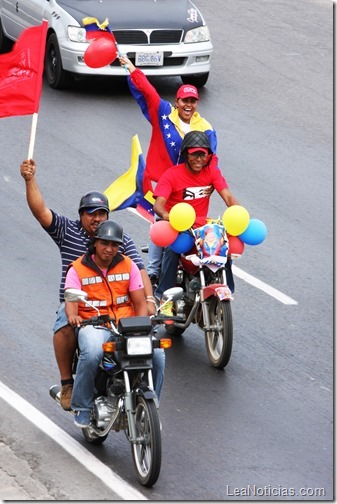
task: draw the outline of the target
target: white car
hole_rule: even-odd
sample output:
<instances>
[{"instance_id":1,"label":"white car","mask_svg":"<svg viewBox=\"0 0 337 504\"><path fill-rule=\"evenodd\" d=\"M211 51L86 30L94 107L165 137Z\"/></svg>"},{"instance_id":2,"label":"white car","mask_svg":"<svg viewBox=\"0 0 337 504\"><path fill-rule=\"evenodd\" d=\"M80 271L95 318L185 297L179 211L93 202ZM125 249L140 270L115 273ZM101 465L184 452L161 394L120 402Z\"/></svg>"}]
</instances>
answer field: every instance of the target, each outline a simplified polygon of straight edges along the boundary
<instances>
[{"instance_id":1,"label":"white car","mask_svg":"<svg viewBox=\"0 0 337 504\"><path fill-rule=\"evenodd\" d=\"M42 23L43 18L48 21L48 33L46 45L45 72L49 85L55 89L67 88L73 76L88 75L121 76L125 75L125 69L120 66L118 59L111 64L101 68L90 68L84 61L84 54L88 46L85 29L82 20L86 17L94 17L101 23L108 18L121 54L126 54L135 65L141 67L146 76L180 76L183 82L193 84L198 87L205 85L209 75L213 48L208 27L198 8L189 0L0 0L0 52L6 52L24 29Z\"/></svg>"}]
</instances>

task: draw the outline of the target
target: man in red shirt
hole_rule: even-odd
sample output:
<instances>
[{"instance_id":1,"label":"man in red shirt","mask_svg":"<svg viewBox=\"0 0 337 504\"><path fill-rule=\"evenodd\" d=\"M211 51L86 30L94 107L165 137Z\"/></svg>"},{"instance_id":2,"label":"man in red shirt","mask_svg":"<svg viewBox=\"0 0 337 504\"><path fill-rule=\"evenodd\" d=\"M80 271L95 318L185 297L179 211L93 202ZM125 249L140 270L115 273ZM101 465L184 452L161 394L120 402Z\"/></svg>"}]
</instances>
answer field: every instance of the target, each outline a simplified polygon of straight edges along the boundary
<instances>
[{"instance_id":1,"label":"man in red shirt","mask_svg":"<svg viewBox=\"0 0 337 504\"><path fill-rule=\"evenodd\" d=\"M185 135L181 149L181 153L186 161L178 165L173 166L167 170L160 178L154 192L155 203L154 208L155 213L164 220L169 220L169 213L172 207L178 203L187 202L195 209L196 219L193 227L199 227L205 225L208 214L210 198L209 187L213 186L228 207L240 204L230 191L226 181L218 167L211 162L212 154L208 137L204 132L192 131ZM175 285L176 273L179 256L168 247L165 251L162 267L162 274L156 292L156 297L160 298L165 290Z\"/></svg>"}]
</instances>

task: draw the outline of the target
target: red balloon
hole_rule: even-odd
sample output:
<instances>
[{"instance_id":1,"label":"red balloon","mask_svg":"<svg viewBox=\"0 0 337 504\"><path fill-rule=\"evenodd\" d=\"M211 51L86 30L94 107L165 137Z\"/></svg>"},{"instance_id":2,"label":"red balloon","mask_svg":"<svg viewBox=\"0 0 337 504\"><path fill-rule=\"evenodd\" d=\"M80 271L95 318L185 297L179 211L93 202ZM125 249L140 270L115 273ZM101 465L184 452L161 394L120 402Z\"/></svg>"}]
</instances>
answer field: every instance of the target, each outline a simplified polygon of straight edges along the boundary
<instances>
[{"instance_id":1,"label":"red balloon","mask_svg":"<svg viewBox=\"0 0 337 504\"><path fill-rule=\"evenodd\" d=\"M227 234L228 240L228 245L229 249L228 252L233 258L241 256L244 250L245 246L241 239L237 236L232 236Z\"/></svg>"},{"instance_id":2,"label":"red balloon","mask_svg":"<svg viewBox=\"0 0 337 504\"><path fill-rule=\"evenodd\" d=\"M165 247L171 244L175 241L178 236L179 232L172 227L168 221L160 220L162 221L157 221L151 225L150 230L150 238L154 244L161 247Z\"/></svg>"},{"instance_id":3,"label":"red balloon","mask_svg":"<svg viewBox=\"0 0 337 504\"><path fill-rule=\"evenodd\" d=\"M84 61L86 65L92 68L98 68L106 66L112 63L117 57L117 53L118 53L116 45L112 36L100 36L102 37L95 38L89 45L84 54Z\"/></svg>"}]
</instances>

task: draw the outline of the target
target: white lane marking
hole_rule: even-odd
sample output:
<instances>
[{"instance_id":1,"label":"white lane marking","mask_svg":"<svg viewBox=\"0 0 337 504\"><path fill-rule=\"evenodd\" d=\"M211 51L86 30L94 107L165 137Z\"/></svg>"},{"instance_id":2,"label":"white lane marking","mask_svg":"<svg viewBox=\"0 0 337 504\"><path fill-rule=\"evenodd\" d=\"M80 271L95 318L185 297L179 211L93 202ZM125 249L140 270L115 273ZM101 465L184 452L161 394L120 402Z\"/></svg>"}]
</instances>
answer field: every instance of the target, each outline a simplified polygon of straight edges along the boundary
<instances>
[{"instance_id":1,"label":"white lane marking","mask_svg":"<svg viewBox=\"0 0 337 504\"><path fill-rule=\"evenodd\" d=\"M237 276L255 287L263 291L277 300L284 304L289 305L297 305L298 302L262 281L247 273L236 266L232 265L233 274Z\"/></svg>"},{"instance_id":2,"label":"white lane marking","mask_svg":"<svg viewBox=\"0 0 337 504\"><path fill-rule=\"evenodd\" d=\"M37 427L51 438L88 470L98 478L122 500L148 500L145 496L135 489L89 452L80 444L24 399L0 381L0 397Z\"/></svg>"},{"instance_id":3,"label":"white lane marking","mask_svg":"<svg viewBox=\"0 0 337 504\"><path fill-rule=\"evenodd\" d=\"M245 272L233 264L232 267L233 274L255 287L263 291L272 297L284 304L289 305L296 305L299 303L288 296L284 294L280 291L270 286L264 282ZM145 217L139 214L135 208L129 207L128 206L127 210L135 214L143 219L148 222L149 222Z\"/></svg>"}]
</instances>

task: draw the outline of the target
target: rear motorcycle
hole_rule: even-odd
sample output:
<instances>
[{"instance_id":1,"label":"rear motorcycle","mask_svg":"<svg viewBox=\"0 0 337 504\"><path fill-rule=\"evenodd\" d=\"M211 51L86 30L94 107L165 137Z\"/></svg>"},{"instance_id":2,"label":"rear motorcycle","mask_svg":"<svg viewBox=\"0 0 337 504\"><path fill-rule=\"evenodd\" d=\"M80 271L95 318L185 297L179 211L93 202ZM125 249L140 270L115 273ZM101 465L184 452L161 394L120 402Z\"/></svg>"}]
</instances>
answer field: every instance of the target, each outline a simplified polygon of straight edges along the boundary
<instances>
[{"instance_id":1,"label":"rear motorcycle","mask_svg":"<svg viewBox=\"0 0 337 504\"><path fill-rule=\"evenodd\" d=\"M195 243L194 253L187 255L181 255L177 272L176 286L165 291L162 298L166 302L173 301L173 312L180 320L169 321L165 323L165 330L172 336L180 336L192 323L197 324L204 333L207 353L212 366L216 368L223 369L228 363L231 357L233 338L233 325L231 303L234 284L231 269L231 258L228 254L228 239L225 229L219 219L213 220L209 219L205 226L190 230L194 237ZM228 286L229 280L232 290Z\"/></svg>"},{"instance_id":2,"label":"rear motorcycle","mask_svg":"<svg viewBox=\"0 0 337 504\"><path fill-rule=\"evenodd\" d=\"M81 429L86 440L91 444L100 445L105 441L112 430L116 432L123 431L131 445L132 456L138 481L144 486L149 487L153 486L159 477L161 466L161 426L158 413L159 404L157 396L154 390L152 372L152 357L154 348L168 348L172 345L170 339L157 339L153 337L152 325L164 323L165 317L160 315L153 317L138 317L122 318L116 327L115 321L108 316L100 315L99 310L87 301L87 292L75 289L68 289L65 293L65 299L69 301L84 302L98 311L98 315L82 322L81 326L90 325L97 327L103 326L111 332L111 337L103 346L103 357L96 375L94 405L91 414L91 422L89 427ZM50 388L50 395L60 405L60 388L57 384ZM75 358L73 372L76 373L77 358Z\"/></svg>"}]
</instances>

